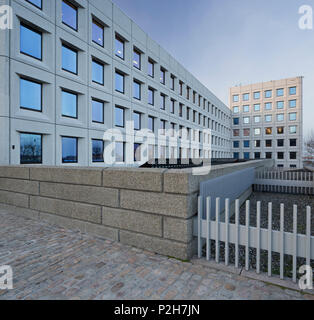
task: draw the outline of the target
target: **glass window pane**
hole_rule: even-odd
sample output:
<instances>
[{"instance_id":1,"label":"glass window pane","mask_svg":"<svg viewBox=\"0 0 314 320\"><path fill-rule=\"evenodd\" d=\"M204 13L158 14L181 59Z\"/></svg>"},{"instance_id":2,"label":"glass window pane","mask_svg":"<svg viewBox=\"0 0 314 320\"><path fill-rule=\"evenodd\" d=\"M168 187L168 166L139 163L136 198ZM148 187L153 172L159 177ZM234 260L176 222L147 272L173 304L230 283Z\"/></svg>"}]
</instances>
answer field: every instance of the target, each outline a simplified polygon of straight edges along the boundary
<instances>
[{"instance_id":1,"label":"glass window pane","mask_svg":"<svg viewBox=\"0 0 314 320\"><path fill-rule=\"evenodd\" d=\"M92 162L104 162L104 141L102 140L98 140L94 139L96 140L92 140Z\"/></svg>"},{"instance_id":2,"label":"glass window pane","mask_svg":"<svg viewBox=\"0 0 314 320\"><path fill-rule=\"evenodd\" d=\"M42 59L42 34L33 30L32 29L21 24L20 27L20 52L33 57L40 60Z\"/></svg>"},{"instance_id":3,"label":"glass window pane","mask_svg":"<svg viewBox=\"0 0 314 320\"><path fill-rule=\"evenodd\" d=\"M124 93L124 75L121 74L117 72L115 74L115 90L119 92Z\"/></svg>"},{"instance_id":4,"label":"glass window pane","mask_svg":"<svg viewBox=\"0 0 314 320\"><path fill-rule=\"evenodd\" d=\"M38 134L34 134L22 133L20 135L20 163L23 164L41 164L42 162L42 135Z\"/></svg>"},{"instance_id":5,"label":"glass window pane","mask_svg":"<svg viewBox=\"0 0 314 320\"><path fill-rule=\"evenodd\" d=\"M104 65L99 63L95 61L92 61L92 81L103 85L104 83Z\"/></svg>"},{"instance_id":6,"label":"glass window pane","mask_svg":"<svg viewBox=\"0 0 314 320\"><path fill-rule=\"evenodd\" d=\"M20 107L33 110L40 111L42 110L42 85L38 83L31 81L26 80L24 79L20 79Z\"/></svg>"},{"instance_id":7,"label":"glass window pane","mask_svg":"<svg viewBox=\"0 0 314 320\"><path fill-rule=\"evenodd\" d=\"M289 90L289 94L291 95L295 95L296 93L296 87L290 87Z\"/></svg>"},{"instance_id":8,"label":"glass window pane","mask_svg":"<svg viewBox=\"0 0 314 320\"><path fill-rule=\"evenodd\" d=\"M134 144L134 162L141 161L141 144L135 143Z\"/></svg>"},{"instance_id":9,"label":"glass window pane","mask_svg":"<svg viewBox=\"0 0 314 320\"><path fill-rule=\"evenodd\" d=\"M116 38L115 41L115 55L121 58L122 59L124 59L124 42L118 38Z\"/></svg>"},{"instance_id":10,"label":"glass window pane","mask_svg":"<svg viewBox=\"0 0 314 320\"><path fill-rule=\"evenodd\" d=\"M72 73L77 74L77 52L63 45L62 48L62 69L68 71Z\"/></svg>"},{"instance_id":11,"label":"glass window pane","mask_svg":"<svg viewBox=\"0 0 314 320\"><path fill-rule=\"evenodd\" d=\"M284 101L278 101L277 104L277 109L283 109L284 107Z\"/></svg>"},{"instance_id":12,"label":"glass window pane","mask_svg":"<svg viewBox=\"0 0 314 320\"><path fill-rule=\"evenodd\" d=\"M284 89L277 89L277 96L279 97L284 95Z\"/></svg>"},{"instance_id":13,"label":"glass window pane","mask_svg":"<svg viewBox=\"0 0 314 320\"><path fill-rule=\"evenodd\" d=\"M94 21L93 20L92 27L92 41L97 44L103 47L104 45L104 27L99 24L98 22Z\"/></svg>"},{"instance_id":14,"label":"glass window pane","mask_svg":"<svg viewBox=\"0 0 314 320\"><path fill-rule=\"evenodd\" d=\"M148 92L149 96L149 97L148 101L149 99L148 103L151 105L154 105L154 91L151 89L150 88Z\"/></svg>"},{"instance_id":15,"label":"glass window pane","mask_svg":"<svg viewBox=\"0 0 314 320\"><path fill-rule=\"evenodd\" d=\"M42 9L42 0L25 0L28 2L41 9Z\"/></svg>"},{"instance_id":16,"label":"glass window pane","mask_svg":"<svg viewBox=\"0 0 314 320\"><path fill-rule=\"evenodd\" d=\"M133 66L138 69L141 69L141 54L137 51L135 50L133 53Z\"/></svg>"},{"instance_id":17,"label":"glass window pane","mask_svg":"<svg viewBox=\"0 0 314 320\"><path fill-rule=\"evenodd\" d=\"M115 110L115 126L122 127L124 127L124 109L119 107L116 107Z\"/></svg>"},{"instance_id":18,"label":"glass window pane","mask_svg":"<svg viewBox=\"0 0 314 320\"><path fill-rule=\"evenodd\" d=\"M296 100L290 100L289 103L289 107L292 108L296 108Z\"/></svg>"},{"instance_id":19,"label":"glass window pane","mask_svg":"<svg viewBox=\"0 0 314 320\"><path fill-rule=\"evenodd\" d=\"M125 144L122 142L116 142L115 145L115 156L116 162L124 162L125 160Z\"/></svg>"},{"instance_id":20,"label":"glass window pane","mask_svg":"<svg viewBox=\"0 0 314 320\"><path fill-rule=\"evenodd\" d=\"M62 22L68 26L75 30L77 30L77 8L73 5L65 1L63 1L62 4Z\"/></svg>"},{"instance_id":21,"label":"glass window pane","mask_svg":"<svg viewBox=\"0 0 314 320\"><path fill-rule=\"evenodd\" d=\"M65 163L76 163L78 162L77 149L77 138L67 137L62 137L62 162Z\"/></svg>"},{"instance_id":22,"label":"glass window pane","mask_svg":"<svg viewBox=\"0 0 314 320\"><path fill-rule=\"evenodd\" d=\"M93 122L104 123L104 103L99 101L93 100L92 101L92 120Z\"/></svg>"},{"instance_id":23,"label":"glass window pane","mask_svg":"<svg viewBox=\"0 0 314 320\"><path fill-rule=\"evenodd\" d=\"M153 133L154 131L154 118L153 117L149 117L148 120L148 129L152 131Z\"/></svg>"},{"instance_id":24,"label":"glass window pane","mask_svg":"<svg viewBox=\"0 0 314 320\"><path fill-rule=\"evenodd\" d=\"M66 91L62 91L62 116L74 118L77 118L77 95Z\"/></svg>"},{"instance_id":25,"label":"glass window pane","mask_svg":"<svg viewBox=\"0 0 314 320\"><path fill-rule=\"evenodd\" d=\"M238 95L234 95L233 98L233 102L238 102L239 100L239 96Z\"/></svg>"},{"instance_id":26,"label":"glass window pane","mask_svg":"<svg viewBox=\"0 0 314 320\"><path fill-rule=\"evenodd\" d=\"M139 83L136 81L134 81L133 84L133 97L136 99L140 100L141 98L141 87L140 83Z\"/></svg>"},{"instance_id":27,"label":"glass window pane","mask_svg":"<svg viewBox=\"0 0 314 320\"><path fill-rule=\"evenodd\" d=\"M136 112L134 112L133 115L134 126L134 130L140 130L141 128L141 117L140 113Z\"/></svg>"},{"instance_id":28,"label":"glass window pane","mask_svg":"<svg viewBox=\"0 0 314 320\"><path fill-rule=\"evenodd\" d=\"M152 61L148 61L148 75L152 77L154 77L154 63Z\"/></svg>"}]
</instances>

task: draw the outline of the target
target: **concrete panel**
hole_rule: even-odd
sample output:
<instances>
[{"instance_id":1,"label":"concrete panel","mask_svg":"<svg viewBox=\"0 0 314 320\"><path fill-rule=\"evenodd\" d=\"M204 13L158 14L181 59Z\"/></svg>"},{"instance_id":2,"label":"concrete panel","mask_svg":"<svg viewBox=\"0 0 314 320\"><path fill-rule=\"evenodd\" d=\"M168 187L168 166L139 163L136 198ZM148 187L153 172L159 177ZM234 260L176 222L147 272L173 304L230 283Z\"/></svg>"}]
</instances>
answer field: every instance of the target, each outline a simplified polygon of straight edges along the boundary
<instances>
[{"instance_id":1,"label":"concrete panel","mask_svg":"<svg viewBox=\"0 0 314 320\"><path fill-rule=\"evenodd\" d=\"M8 191L12 191L22 193L34 195L38 195L39 193L39 182L26 180L14 179L4 178L0 178L0 189Z\"/></svg>"},{"instance_id":2,"label":"concrete panel","mask_svg":"<svg viewBox=\"0 0 314 320\"><path fill-rule=\"evenodd\" d=\"M164 238L177 241L189 243L192 241L193 235L192 237L193 227L193 219L184 220L182 219L177 219L166 217L164 217L163 226L164 224Z\"/></svg>"},{"instance_id":3,"label":"concrete panel","mask_svg":"<svg viewBox=\"0 0 314 320\"><path fill-rule=\"evenodd\" d=\"M0 177L3 178L14 178L28 180L30 176L30 170L28 167L16 166L0 166Z\"/></svg>"},{"instance_id":4,"label":"concrete panel","mask_svg":"<svg viewBox=\"0 0 314 320\"><path fill-rule=\"evenodd\" d=\"M4 203L10 205L16 206L19 207L28 208L29 202L29 196L25 194L15 193L17 192L0 191L0 203Z\"/></svg>"}]
</instances>

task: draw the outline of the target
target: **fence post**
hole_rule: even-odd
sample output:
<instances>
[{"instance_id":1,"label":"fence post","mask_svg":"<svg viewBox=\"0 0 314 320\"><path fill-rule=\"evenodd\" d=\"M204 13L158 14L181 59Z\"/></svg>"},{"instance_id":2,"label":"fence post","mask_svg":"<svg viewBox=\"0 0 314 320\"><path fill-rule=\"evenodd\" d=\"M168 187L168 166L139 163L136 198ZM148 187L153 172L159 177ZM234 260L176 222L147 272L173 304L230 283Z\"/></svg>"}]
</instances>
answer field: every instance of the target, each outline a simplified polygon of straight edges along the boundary
<instances>
[{"instance_id":1,"label":"fence post","mask_svg":"<svg viewBox=\"0 0 314 320\"><path fill-rule=\"evenodd\" d=\"M225 202L225 230L226 234L225 243L225 265L228 266L229 262L229 203L230 203L229 199L226 199Z\"/></svg>"},{"instance_id":2,"label":"fence post","mask_svg":"<svg viewBox=\"0 0 314 320\"><path fill-rule=\"evenodd\" d=\"M271 277L272 273L272 235L272 203L268 203L268 276Z\"/></svg>"},{"instance_id":3,"label":"fence post","mask_svg":"<svg viewBox=\"0 0 314 320\"><path fill-rule=\"evenodd\" d=\"M235 267L238 268L239 268L239 199L237 199L235 203L235 225L236 231L235 248Z\"/></svg>"},{"instance_id":4,"label":"fence post","mask_svg":"<svg viewBox=\"0 0 314 320\"><path fill-rule=\"evenodd\" d=\"M210 234L210 230L211 212L211 197L207 197L206 205L207 223L207 231L206 248L206 259L209 261L211 258L211 247Z\"/></svg>"},{"instance_id":5,"label":"fence post","mask_svg":"<svg viewBox=\"0 0 314 320\"><path fill-rule=\"evenodd\" d=\"M199 196L198 199L198 258L201 258L202 254L201 241L201 227L202 213L202 200L203 200L201 196Z\"/></svg>"},{"instance_id":6,"label":"fence post","mask_svg":"<svg viewBox=\"0 0 314 320\"><path fill-rule=\"evenodd\" d=\"M306 234L306 265L310 266L311 250L311 207L309 206L306 207L307 217Z\"/></svg>"},{"instance_id":7,"label":"fence post","mask_svg":"<svg viewBox=\"0 0 314 320\"><path fill-rule=\"evenodd\" d=\"M297 232L297 205L294 205L293 208L293 282L297 282L297 243L298 239Z\"/></svg>"},{"instance_id":8,"label":"fence post","mask_svg":"<svg viewBox=\"0 0 314 320\"><path fill-rule=\"evenodd\" d=\"M219 241L219 223L220 205L220 198L216 198L216 262L219 263L220 250Z\"/></svg>"},{"instance_id":9,"label":"fence post","mask_svg":"<svg viewBox=\"0 0 314 320\"><path fill-rule=\"evenodd\" d=\"M280 207L280 278L283 279L284 277L284 204L281 204Z\"/></svg>"},{"instance_id":10,"label":"fence post","mask_svg":"<svg viewBox=\"0 0 314 320\"><path fill-rule=\"evenodd\" d=\"M260 248L261 230L261 203L259 200L257 203L257 222L256 220L257 226L257 246L256 250L257 254L256 261L256 271L259 275L260 271Z\"/></svg>"},{"instance_id":11,"label":"fence post","mask_svg":"<svg viewBox=\"0 0 314 320\"><path fill-rule=\"evenodd\" d=\"M250 202L248 199L246 202L246 239L245 256L245 268L247 272L249 269L249 245L250 239L249 235L250 229Z\"/></svg>"}]
</instances>

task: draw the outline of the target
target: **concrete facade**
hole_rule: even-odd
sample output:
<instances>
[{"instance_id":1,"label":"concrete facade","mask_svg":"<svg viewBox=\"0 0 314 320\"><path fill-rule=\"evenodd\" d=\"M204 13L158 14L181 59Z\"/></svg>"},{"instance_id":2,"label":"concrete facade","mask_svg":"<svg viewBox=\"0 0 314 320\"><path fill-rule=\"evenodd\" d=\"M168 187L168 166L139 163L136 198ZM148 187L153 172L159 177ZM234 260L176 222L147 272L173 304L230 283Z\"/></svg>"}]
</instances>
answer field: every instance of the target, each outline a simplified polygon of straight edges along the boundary
<instances>
[{"instance_id":1,"label":"concrete facade","mask_svg":"<svg viewBox=\"0 0 314 320\"><path fill-rule=\"evenodd\" d=\"M230 88L230 106L232 114L232 150L234 157L255 159L262 158L270 158L275 160L278 167L293 168L302 168L303 138L303 96L302 77L292 78L249 85Z\"/></svg>"},{"instance_id":2,"label":"concrete facade","mask_svg":"<svg viewBox=\"0 0 314 320\"><path fill-rule=\"evenodd\" d=\"M41 219L63 227L97 235L102 238L115 240L136 247L185 260L192 257L196 249L196 244L193 238L193 219L197 213L200 182L219 177L248 168L260 170L273 165L273 160L261 160L237 164L222 165L213 167L207 175L195 176L191 169L179 170L124 168L77 168L25 166L0 166L0 203L8 209L33 219Z\"/></svg>"},{"instance_id":3,"label":"concrete facade","mask_svg":"<svg viewBox=\"0 0 314 320\"><path fill-rule=\"evenodd\" d=\"M231 158L231 148L230 110L220 100L144 32L115 5L110 0L81 0L69 1L77 10L77 31L62 23L62 0L42 0L42 8L38 8L27 0L1 0L0 4L9 4L13 10L13 29L0 31L0 71L4 78L9 80L0 83L0 138L0 164L20 164L20 133L33 133L42 135L42 160L40 164L62 166L115 166L115 155L106 150L106 159L102 162L94 163L92 157L92 139L103 140L105 149L113 145L115 141L125 142L125 162L117 165L139 165L134 160L134 143L150 146L154 151L154 157L200 157ZM42 110L38 112L21 108L20 78L41 83ZM36 59L21 52L21 23L41 34L42 42L42 59ZM62 137L77 137L77 162L69 164L62 163ZM62 117L62 90L66 90L77 95L77 118ZM77 52L77 75L62 69L62 44L68 45ZM155 135L133 130L133 112L140 113L141 130L148 128L148 116L154 117ZM92 99L104 103L104 123L92 122ZM103 67L103 85L92 81L92 60L99 62ZM104 45L101 46L92 41L92 28L95 21L103 28ZM125 128L115 127L115 106L123 107L125 114ZM162 120L166 121L166 129L182 130L182 138L171 134L163 136L157 133ZM121 93L115 90L115 74L116 70L124 75L125 91ZM115 40L116 36L123 40L125 56L123 60L115 54ZM140 84L141 91L140 100L134 98L133 85L134 79ZM140 68L134 67L133 54L134 50L140 54ZM148 104L148 88L154 89L154 105ZM148 76L148 61L154 61L154 77ZM165 96L165 110L160 109L161 94ZM165 72L165 85L160 82L161 67ZM141 163L148 159L148 154L143 151ZM113 138L113 132L118 130L118 138ZM172 100L174 104L174 111L172 114Z\"/></svg>"}]
</instances>

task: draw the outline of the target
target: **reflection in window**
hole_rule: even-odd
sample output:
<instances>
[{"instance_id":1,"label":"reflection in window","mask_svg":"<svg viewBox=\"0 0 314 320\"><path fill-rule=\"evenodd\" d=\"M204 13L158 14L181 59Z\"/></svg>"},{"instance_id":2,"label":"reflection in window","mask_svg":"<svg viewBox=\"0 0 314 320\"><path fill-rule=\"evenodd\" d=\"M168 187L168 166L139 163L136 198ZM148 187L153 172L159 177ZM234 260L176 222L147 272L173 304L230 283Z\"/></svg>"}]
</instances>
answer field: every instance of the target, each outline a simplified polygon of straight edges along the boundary
<instances>
[{"instance_id":1,"label":"reflection in window","mask_svg":"<svg viewBox=\"0 0 314 320\"><path fill-rule=\"evenodd\" d=\"M154 90L150 88L148 90L148 102L150 105L154 105Z\"/></svg>"},{"instance_id":2,"label":"reflection in window","mask_svg":"<svg viewBox=\"0 0 314 320\"><path fill-rule=\"evenodd\" d=\"M124 59L124 41L118 37L116 35L115 44L115 55L122 59Z\"/></svg>"},{"instance_id":3,"label":"reflection in window","mask_svg":"<svg viewBox=\"0 0 314 320\"><path fill-rule=\"evenodd\" d=\"M76 74L77 74L77 51L74 50L64 45L62 45L62 69L69 72Z\"/></svg>"},{"instance_id":4,"label":"reflection in window","mask_svg":"<svg viewBox=\"0 0 314 320\"><path fill-rule=\"evenodd\" d=\"M64 90L62 90L62 116L66 117L77 118L77 95Z\"/></svg>"},{"instance_id":5,"label":"reflection in window","mask_svg":"<svg viewBox=\"0 0 314 320\"><path fill-rule=\"evenodd\" d=\"M125 112L123 108L116 106L115 109L115 126L120 127L124 127L124 118L125 120L124 112Z\"/></svg>"},{"instance_id":6,"label":"reflection in window","mask_svg":"<svg viewBox=\"0 0 314 320\"><path fill-rule=\"evenodd\" d=\"M277 94L277 97L280 97L284 95L284 89L280 88L282 89L278 89L276 90Z\"/></svg>"},{"instance_id":7,"label":"reflection in window","mask_svg":"<svg viewBox=\"0 0 314 320\"><path fill-rule=\"evenodd\" d=\"M160 82L161 84L165 84L165 70L162 68L161 67L160 74Z\"/></svg>"},{"instance_id":8,"label":"reflection in window","mask_svg":"<svg viewBox=\"0 0 314 320\"><path fill-rule=\"evenodd\" d=\"M289 103L289 108L296 108L296 100L290 100Z\"/></svg>"},{"instance_id":9,"label":"reflection in window","mask_svg":"<svg viewBox=\"0 0 314 320\"><path fill-rule=\"evenodd\" d=\"M37 111L41 111L42 109L42 85L36 82L31 81L24 79L20 78L20 107L26 109L34 110Z\"/></svg>"},{"instance_id":10,"label":"reflection in window","mask_svg":"<svg viewBox=\"0 0 314 320\"><path fill-rule=\"evenodd\" d=\"M77 147L78 142L78 138L70 137L62 137L62 162L65 163L76 163L78 162Z\"/></svg>"},{"instance_id":11,"label":"reflection in window","mask_svg":"<svg viewBox=\"0 0 314 320\"><path fill-rule=\"evenodd\" d=\"M92 63L92 81L99 84L103 85L104 83L104 65L100 63L93 60Z\"/></svg>"},{"instance_id":12,"label":"reflection in window","mask_svg":"<svg viewBox=\"0 0 314 320\"><path fill-rule=\"evenodd\" d=\"M142 161L141 160L141 144L137 143L134 143L134 162Z\"/></svg>"},{"instance_id":13,"label":"reflection in window","mask_svg":"<svg viewBox=\"0 0 314 320\"><path fill-rule=\"evenodd\" d=\"M265 93L265 98L271 98L272 96L272 90L266 90Z\"/></svg>"},{"instance_id":14,"label":"reflection in window","mask_svg":"<svg viewBox=\"0 0 314 320\"><path fill-rule=\"evenodd\" d=\"M104 162L104 141L102 140L93 139L92 142L92 162Z\"/></svg>"},{"instance_id":15,"label":"reflection in window","mask_svg":"<svg viewBox=\"0 0 314 320\"><path fill-rule=\"evenodd\" d=\"M125 143L123 142L115 142L115 156L116 162L124 162L125 160Z\"/></svg>"},{"instance_id":16,"label":"reflection in window","mask_svg":"<svg viewBox=\"0 0 314 320\"><path fill-rule=\"evenodd\" d=\"M115 75L115 90L121 93L124 93L124 75L122 73L118 72L116 72Z\"/></svg>"},{"instance_id":17,"label":"reflection in window","mask_svg":"<svg viewBox=\"0 0 314 320\"><path fill-rule=\"evenodd\" d=\"M136 68L140 70L141 68L141 53L139 51L135 50L134 49L133 56L133 66Z\"/></svg>"},{"instance_id":18,"label":"reflection in window","mask_svg":"<svg viewBox=\"0 0 314 320\"><path fill-rule=\"evenodd\" d=\"M62 2L62 21L64 24L77 31L77 8L73 5L70 3L64 0Z\"/></svg>"},{"instance_id":19,"label":"reflection in window","mask_svg":"<svg viewBox=\"0 0 314 320\"><path fill-rule=\"evenodd\" d=\"M42 162L42 135L38 134L22 133L20 135L20 164L41 164Z\"/></svg>"},{"instance_id":20,"label":"reflection in window","mask_svg":"<svg viewBox=\"0 0 314 320\"><path fill-rule=\"evenodd\" d=\"M140 100L141 98L141 85L138 81L134 80L133 85L133 96L135 99Z\"/></svg>"},{"instance_id":21,"label":"reflection in window","mask_svg":"<svg viewBox=\"0 0 314 320\"><path fill-rule=\"evenodd\" d=\"M92 41L97 44L103 47L104 47L104 27L100 24L97 21L93 20L92 25Z\"/></svg>"},{"instance_id":22,"label":"reflection in window","mask_svg":"<svg viewBox=\"0 0 314 320\"><path fill-rule=\"evenodd\" d=\"M29 27L22 24L20 26L20 52L22 53L40 60L42 59L42 34L39 32Z\"/></svg>"},{"instance_id":23,"label":"reflection in window","mask_svg":"<svg viewBox=\"0 0 314 320\"><path fill-rule=\"evenodd\" d=\"M154 117L149 116L148 119L148 129L153 132L154 132Z\"/></svg>"},{"instance_id":24,"label":"reflection in window","mask_svg":"<svg viewBox=\"0 0 314 320\"><path fill-rule=\"evenodd\" d=\"M150 60L148 60L148 74L150 77L154 77L154 62Z\"/></svg>"},{"instance_id":25,"label":"reflection in window","mask_svg":"<svg viewBox=\"0 0 314 320\"><path fill-rule=\"evenodd\" d=\"M289 90L289 94L292 95L296 95L296 87L290 87Z\"/></svg>"},{"instance_id":26,"label":"reflection in window","mask_svg":"<svg viewBox=\"0 0 314 320\"><path fill-rule=\"evenodd\" d=\"M92 121L98 123L104 123L104 103L96 100L92 100Z\"/></svg>"},{"instance_id":27,"label":"reflection in window","mask_svg":"<svg viewBox=\"0 0 314 320\"><path fill-rule=\"evenodd\" d=\"M134 112L133 115L134 126L134 130L140 130L141 128L141 114L137 112Z\"/></svg>"}]
</instances>

